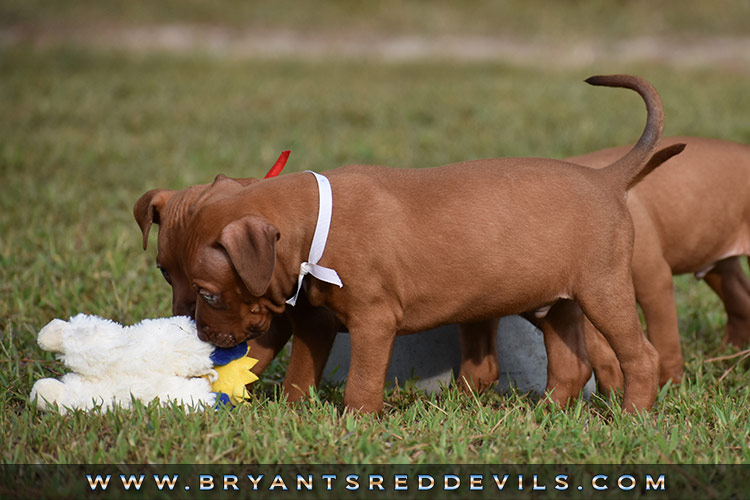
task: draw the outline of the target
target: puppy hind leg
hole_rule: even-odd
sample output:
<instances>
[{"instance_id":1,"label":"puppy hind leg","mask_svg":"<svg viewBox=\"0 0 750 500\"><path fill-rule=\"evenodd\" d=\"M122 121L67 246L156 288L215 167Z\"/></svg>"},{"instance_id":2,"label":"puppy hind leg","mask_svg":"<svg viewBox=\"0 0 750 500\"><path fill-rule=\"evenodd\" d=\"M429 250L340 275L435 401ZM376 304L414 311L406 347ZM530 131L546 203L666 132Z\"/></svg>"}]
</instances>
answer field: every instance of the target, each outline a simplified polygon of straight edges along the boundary
<instances>
[{"instance_id":1,"label":"puppy hind leg","mask_svg":"<svg viewBox=\"0 0 750 500\"><path fill-rule=\"evenodd\" d=\"M629 273L626 269L620 273L600 274L608 279L602 282L594 289L578 292L577 298L585 314L602 334L613 349L622 369L624 380L624 394L623 411L628 412L651 408L656 398L658 386L658 353L643 335L637 313L635 295Z\"/></svg>"},{"instance_id":2,"label":"puppy hind leg","mask_svg":"<svg viewBox=\"0 0 750 500\"><path fill-rule=\"evenodd\" d=\"M684 362L681 345L677 313L674 296L674 287L671 269L666 261L660 258L648 261L639 258L640 265L633 267L633 280L636 293L636 299L642 309L647 327L647 335L649 340L659 354L659 385L662 386L671 380L672 384L679 384L682 380L684 369Z\"/></svg>"},{"instance_id":3,"label":"puppy hind leg","mask_svg":"<svg viewBox=\"0 0 750 500\"><path fill-rule=\"evenodd\" d=\"M740 281L742 285L746 292L750 295L750 280L747 275L743 268L739 256L734 264L739 271L737 275L741 276L742 279ZM745 256L745 261L747 264L749 260L750 262L750 257Z\"/></svg>"},{"instance_id":4,"label":"puppy hind leg","mask_svg":"<svg viewBox=\"0 0 750 500\"><path fill-rule=\"evenodd\" d=\"M714 268L704 277L706 282L722 300L727 316L727 322L722 343L730 344L740 348L744 347L750 340L750 282L741 266L739 257L732 257L718 262Z\"/></svg>"},{"instance_id":5,"label":"puppy hind leg","mask_svg":"<svg viewBox=\"0 0 750 500\"><path fill-rule=\"evenodd\" d=\"M570 404L580 395L592 372L587 356L582 327L584 319L579 306L572 300L560 300L552 307L544 318L540 319L538 325L543 332L545 345L547 353L547 392L551 400L563 406Z\"/></svg>"},{"instance_id":6,"label":"puppy hind leg","mask_svg":"<svg viewBox=\"0 0 750 500\"><path fill-rule=\"evenodd\" d=\"M458 379L459 387L465 391L481 392L493 386L499 380L499 371L497 349L497 331L499 323L499 317L484 321L459 324L459 337L461 348L461 363Z\"/></svg>"},{"instance_id":7,"label":"puppy hind leg","mask_svg":"<svg viewBox=\"0 0 750 500\"><path fill-rule=\"evenodd\" d=\"M602 335L585 316L583 326L585 343L589 361L593 369L597 384L597 388L599 392L606 395L614 391L622 390L624 386L624 381L621 368L616 356L610 345Z\"/></svg>"}]
</instances>

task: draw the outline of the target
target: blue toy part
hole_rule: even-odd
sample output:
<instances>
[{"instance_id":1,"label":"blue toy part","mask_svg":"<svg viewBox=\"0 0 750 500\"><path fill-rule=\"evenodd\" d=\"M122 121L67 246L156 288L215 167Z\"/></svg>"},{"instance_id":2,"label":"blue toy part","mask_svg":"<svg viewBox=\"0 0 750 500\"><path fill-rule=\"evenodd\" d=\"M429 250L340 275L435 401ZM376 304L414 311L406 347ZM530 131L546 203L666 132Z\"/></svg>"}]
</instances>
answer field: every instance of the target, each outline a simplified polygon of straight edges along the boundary
<instances>
[{"instance_id":1,"label":"blue toy part","mask_svg":"<svg viewBox=\"0 0 750 500\"><path fill-rule=\"evenodd\" d=\"M231 401L230 397L225 393L221 392L216 393L216 400L214 404L214 409L218 409L219 407L227 405L231 407L235 407Z\"/></svg>"},{"instance_id":2,"label":"blue toy part","mask_svg":"<svg viewBox=\"0 0 750 500\"><path fill-rule=\"evenodd\" d=\"M214 366L222 366L247 355L249 351L248 343L244 342L230 348L224 348L216 347L210 358Z\"/></svg>"}]
</instances>

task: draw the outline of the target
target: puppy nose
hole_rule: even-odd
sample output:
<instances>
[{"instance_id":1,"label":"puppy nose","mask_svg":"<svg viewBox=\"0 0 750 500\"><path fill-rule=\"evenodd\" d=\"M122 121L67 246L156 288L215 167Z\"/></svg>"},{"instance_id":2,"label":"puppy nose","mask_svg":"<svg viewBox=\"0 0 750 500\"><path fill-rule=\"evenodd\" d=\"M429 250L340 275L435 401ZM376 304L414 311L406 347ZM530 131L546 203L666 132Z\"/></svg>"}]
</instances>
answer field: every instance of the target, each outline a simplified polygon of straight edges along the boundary
<instances>
[{"instance_id":1,"label":"puppy nose","mask_svg":"<svg viewBox=\"0 0 750 500\"><path fill-rule=\"evenodd\" d=\"M206 328L206 324L198 317L195 321L198 338L202 341L205 342L213 343L211 336L209 334L211 329Z\"/></svg>"},{"instance_id":2,"label":"puppy nose","mask_svg":"<svg viewBox=\"0 0 750 500\"><path fill-rule=\"evenodd\" d=\"M209 342L209 338L208 337L202 330L203 329L198 329L198 337L201 341L205 342Z\"/></svg>"}]
</instances>

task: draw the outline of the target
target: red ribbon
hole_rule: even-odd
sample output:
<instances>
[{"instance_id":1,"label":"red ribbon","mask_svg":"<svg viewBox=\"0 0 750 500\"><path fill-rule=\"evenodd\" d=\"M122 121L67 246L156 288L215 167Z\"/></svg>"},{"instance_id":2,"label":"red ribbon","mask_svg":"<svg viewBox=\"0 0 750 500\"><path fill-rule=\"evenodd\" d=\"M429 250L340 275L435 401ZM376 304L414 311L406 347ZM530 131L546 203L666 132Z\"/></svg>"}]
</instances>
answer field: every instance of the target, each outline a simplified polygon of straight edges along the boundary
<instances>
[{"instance_id":1,"label":"red ribbon","mask_svg":"<svg viewBox=\"0 0 750 500\"><path fill-rule=\"evenodd\" d=\"M280 174L284 167L290 154L290 151L283 151L277 160L268 172L264 178L269 178L274 177Z\"/></svg>"}]
</instances>

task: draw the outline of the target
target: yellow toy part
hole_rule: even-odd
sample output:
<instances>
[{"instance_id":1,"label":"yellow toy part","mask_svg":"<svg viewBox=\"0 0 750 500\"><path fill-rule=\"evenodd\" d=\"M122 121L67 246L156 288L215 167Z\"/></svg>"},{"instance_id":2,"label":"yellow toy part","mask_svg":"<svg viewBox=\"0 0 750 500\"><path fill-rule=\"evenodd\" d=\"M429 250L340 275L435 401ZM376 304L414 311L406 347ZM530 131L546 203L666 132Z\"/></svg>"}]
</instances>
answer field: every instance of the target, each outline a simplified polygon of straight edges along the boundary
<instances>
[{"instance_id":1,"label":"yellow toy part","mask_svg":"<svg viewBox=\"0 0 750 500\"><path fill-rule=\"evenodd\" d=\"M249 395L246 386L258 380L258 377L249 370L258 362L258 360L245 355L224 365L213 367L218 375L218 379L211 383L211 390L214 392L227 394L232 404L236 406L243 402Z\"/></svg>"}]
</instances>

